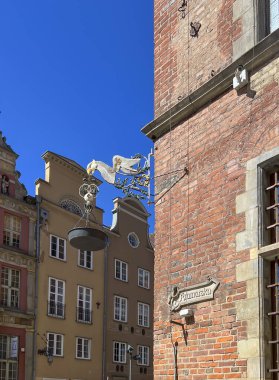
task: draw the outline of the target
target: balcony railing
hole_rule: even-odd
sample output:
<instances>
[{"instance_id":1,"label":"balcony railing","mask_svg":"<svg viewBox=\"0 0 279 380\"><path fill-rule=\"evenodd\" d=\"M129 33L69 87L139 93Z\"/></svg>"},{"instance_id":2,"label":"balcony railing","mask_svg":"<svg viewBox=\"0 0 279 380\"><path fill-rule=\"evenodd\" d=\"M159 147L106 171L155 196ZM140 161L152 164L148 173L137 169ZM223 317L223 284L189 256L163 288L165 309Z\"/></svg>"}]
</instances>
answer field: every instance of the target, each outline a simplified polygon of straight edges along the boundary
<instances>
[{"instance_id":1,"label":"balcony railing","mask_svg":"<svg viewBox=\"0 0 279 380\"><path fill-rule=\"evenodd\" d=\"M48 316L50 316L65 319L65 304L59 302L49 301L48 302Z\"/></svg>"},{"instance_id":2,"label":"balcony railing","mask_svg":"<svg viewBox=\"0 0 279 380\"><path fill-rule=\"evenodd\" d=\"M88 308L77 307L76 310L76 318L77 322L85 323L90 324L92 324L92 310L86 309Z\"/></svg>"}]
</instances>

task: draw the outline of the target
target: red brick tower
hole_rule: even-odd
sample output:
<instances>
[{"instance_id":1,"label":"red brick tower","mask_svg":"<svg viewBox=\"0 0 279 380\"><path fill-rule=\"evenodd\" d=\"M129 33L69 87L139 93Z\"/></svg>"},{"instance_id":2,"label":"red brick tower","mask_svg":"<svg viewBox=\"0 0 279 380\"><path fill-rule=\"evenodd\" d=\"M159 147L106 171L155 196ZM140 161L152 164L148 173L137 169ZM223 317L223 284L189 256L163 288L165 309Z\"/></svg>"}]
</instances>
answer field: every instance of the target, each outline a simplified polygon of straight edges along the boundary
<instances>
[{"instance_id":1,"label":"red brick tower","mask_svg":"<svg viewBox=\"0 0 279 380\"><path fill-rule=\"evenodd\" d=\"M279 379L279 281L277 256L279 252L279 65L279 3L275 0L211 0L155 0L155 119L143 128L143 132L155 142L155 173L156 177L155 278L154 333L154 380L181 379L193 380L242 379L256 380L265 379Z\"/></svg>"}]
</instances>

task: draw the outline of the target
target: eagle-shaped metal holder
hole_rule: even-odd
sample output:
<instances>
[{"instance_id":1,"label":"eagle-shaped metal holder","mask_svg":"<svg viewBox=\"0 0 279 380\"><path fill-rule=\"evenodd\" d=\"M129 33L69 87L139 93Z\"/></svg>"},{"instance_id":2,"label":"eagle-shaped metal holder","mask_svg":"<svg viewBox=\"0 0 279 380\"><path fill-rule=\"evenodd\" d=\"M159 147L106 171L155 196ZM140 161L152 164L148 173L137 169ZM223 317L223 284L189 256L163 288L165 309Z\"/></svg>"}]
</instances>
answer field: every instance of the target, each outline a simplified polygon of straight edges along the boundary
<instances>
[{"instance_id":1,"label":"eagle-shaped metal holder","mask_svg":"<svg viewBox=\"0 0 279 380\"><path fill-rule=\"evenodd\" d=\"M86 178L84 178L83 183L79 189L79 195L83 198L84 202L84 213L78 223L82 226L77 226L68 232L68 239L70 243L73 247L78 249L82 251L96 251L104 249L107 245L108 241L108 236L104 231L101 225L99 229L95 228L89 227L90 223L90 216L93 214L95 199L99 191L99 189L94 178L89 176Z\"/></svg>"}]
</instances>

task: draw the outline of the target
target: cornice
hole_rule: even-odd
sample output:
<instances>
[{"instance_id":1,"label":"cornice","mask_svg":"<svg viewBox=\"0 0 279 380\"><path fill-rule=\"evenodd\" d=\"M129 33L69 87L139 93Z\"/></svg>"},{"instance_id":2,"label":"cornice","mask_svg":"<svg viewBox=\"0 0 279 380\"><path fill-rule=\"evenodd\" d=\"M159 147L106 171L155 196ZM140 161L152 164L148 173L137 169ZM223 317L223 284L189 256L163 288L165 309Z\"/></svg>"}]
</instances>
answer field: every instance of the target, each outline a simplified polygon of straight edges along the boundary
<instances>
[{"instance_id":1,"label":"cornice","mask_svg":"<svg viewBox=\"0 0 279 380\"><path fill-rule=\"evenodd\" d=\"M256 69L267 62L279 52L279 29L270 34L251 49L216 75L211 79L189 95L181 100L168 110L143 127L141 130L146 136L155 141L170 130L170 123L172 129L184 120L188 118L195 113L202 107L232 87L232 81L238 66L241 65L249 71Z\"/></svg>"},{"instance_id":2,"label":"cornice","mask_svg":"<svg viewBox=\"0 0 279 380\"><path fill-rule=\"evenodd\" d=\"M42 157L46 162L51 160L58 163L63 166L72 171L81 177L87 176L87 173L85 169L80 165L74 161L65 157L59 155L55 153L50 151L46 151L42 156ZM102 181L94 177L98 186L102 184Z\"/></svg>"},{"instance_id":3,"label":"cornice","mask_svg":"<svg viewBox=\"0 0 279 380\"><path fill-rule=\"evenodd\" d=\"M17 199L18 198L13 198L9 196L1 194L0 197L0 208L1 206L5 209L22 214L23 216L27 216L31 218L36 219L36 206Z\"/></svg>"}]
</instances>

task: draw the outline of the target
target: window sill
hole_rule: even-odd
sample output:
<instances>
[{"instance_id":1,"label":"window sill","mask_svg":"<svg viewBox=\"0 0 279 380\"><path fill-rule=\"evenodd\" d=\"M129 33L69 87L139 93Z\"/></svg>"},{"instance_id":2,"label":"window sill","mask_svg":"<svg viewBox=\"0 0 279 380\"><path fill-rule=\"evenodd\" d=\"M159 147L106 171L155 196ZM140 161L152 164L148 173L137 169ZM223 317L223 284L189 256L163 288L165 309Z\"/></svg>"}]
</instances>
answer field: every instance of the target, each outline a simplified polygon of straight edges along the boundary
<instances>
[{"instance_id":1,"label":"window sill","mask_svg":"<svg viewBox=\"0 0 279 380\"><path fill-rule=\"evenodd\" d=\"M66 264L67 260L65 259L61 259L51 255L49 255L50 258L63 262L65 262Z\"/></svg>"},{"instance_id":2,"label":"window sill","mask_svg":"<svg viewBox=\"0 0 279 380\"><path fill-rule=\"evenodd\" d=\"M120 281L126 283L128 283L128 280L124 280L114 277L115 280Z\"/></svg>"},{"instance_id":3,"label":"window sill","mask_svg":"<svg viewBox=\"0 0 279 380\"><path fill-rule=\"evenodd\" d=\"M82 269L85 269L89 271L93 271L95 269L93 268L88 268L78 264L77 266Z\"/></svg>"},{"instance_id":4,"label":"window sill","mask_svg":"<svg viewBox=\"0 0 279 380\"><path fill-rule=\"evenodd\" d=\"M273 244L267 245L260 248L259 251L259 255L261 255L264 259L272 261L275 257L275 256L279 255L279 243L275 243Z\"/></svg>"},{"instance_id":5,"label":"window sill","mask_svg":"<svg viewBox=\"0 0 279 380\"><path fill-rule=\"evenodd\" d=\"M113 361L114 364L118 364L125 365L127 364L127 361L123 362L115 361Z\"/></svg>"},{"instance_id":6,"label":"window sill","mask_svg":"<svg viewBox=\"0 0 279 380\"><path fill-rule=\"evenodd\" d=\"M81 324L88 325L92 325L93 323L93 321L86 321L80 320L76 320L76 322Z\"/></svg>"},{"instance_id":7,"label":"window sill","mask_svg":"<svg viewBox=\"0 0 279 380\"><path fill-rule=\"evenodd\" d=\"M150 290L150 287L146 287L139 285L138 286L138 287L143 289Z\"/></svg>"},{"instance_id":8,"label":"window sill","mask_svg":"<svg viewBox=\"0 0 279 380\"><path fill-rule=\"evenodd\" d=\"M7 245L3 244L1 244L0 247L1 248L3 249L12 251L17 253L23 255L35 258L35 257L29 254L28 251L24 250L22 250L22 249Z\"/></svg>"},{"instance_id":9,"label":"window sill","mask_svg":"<svg viewBox=\"0 0 279 380\"><path fill-rule=\"evenodd\" d=\"M113 321L119 324L119 323L122 324L126 324L127 326L128 322L127 320L125 321L118 320L114 318Z\"/></svg>"},{"instance_id":10,"label":"window sill","mask_svg":"<svg viewBox=\"0 0 279 380\"><path fill-rule=\"evenodd\" d=\"M2 306L0 306L0 314L5 313L10 315L11 316L28 319L34 319L34 314L29 313L24 311L24 310L17 309L13 309L8 307Z\"/></svg>"},{"instance_id":11,"label":"window sill","mask_svg":"<svg viewBox=\"0 0 279 380\"><path fill-rule=\"evenodd\" d=\"M60 316L51 314L47 314L48 317L54 318L58 319L65 320L65 316Z\"/></svg>"}]
</instances>

